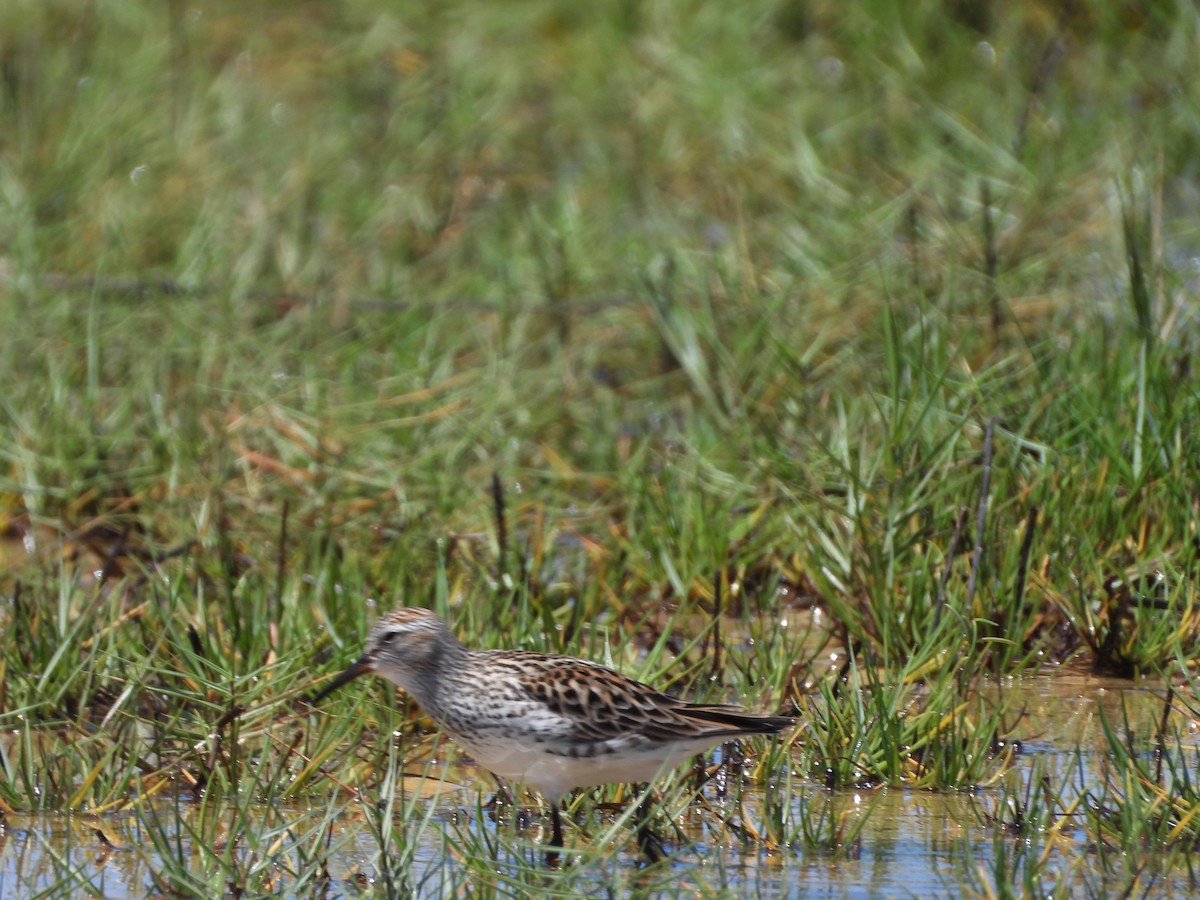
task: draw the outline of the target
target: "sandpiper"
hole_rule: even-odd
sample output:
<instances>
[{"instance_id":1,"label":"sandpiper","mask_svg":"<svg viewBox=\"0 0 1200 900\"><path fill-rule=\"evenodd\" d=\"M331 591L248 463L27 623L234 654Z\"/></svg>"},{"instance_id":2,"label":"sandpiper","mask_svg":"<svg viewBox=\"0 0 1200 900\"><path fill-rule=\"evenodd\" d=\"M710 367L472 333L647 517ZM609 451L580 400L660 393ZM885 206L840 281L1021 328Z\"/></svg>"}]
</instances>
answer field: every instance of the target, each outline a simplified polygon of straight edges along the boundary
<instances>
[{"instance_id":1,"label":"sandpiper","mask_svg":"<svg viewBox=\"0 0 1200 900\"><path fill-rule=\"evenodd\" d=\"M647 782L685 760L720 743L745 736L777 734L795 723L791 717L750 714L738 706L687 703L588 660L523 651L473 650L462 645L442 618L425 609L401 608L381 617L370 630L363 654L314 697L314 704L341 686L363 674L376 673L400 687L479 764L501 778L521 780L548 800L552 816L551 848L563 847L560 800L571 789L615 782Z\"/></svg>"}]
</instances>

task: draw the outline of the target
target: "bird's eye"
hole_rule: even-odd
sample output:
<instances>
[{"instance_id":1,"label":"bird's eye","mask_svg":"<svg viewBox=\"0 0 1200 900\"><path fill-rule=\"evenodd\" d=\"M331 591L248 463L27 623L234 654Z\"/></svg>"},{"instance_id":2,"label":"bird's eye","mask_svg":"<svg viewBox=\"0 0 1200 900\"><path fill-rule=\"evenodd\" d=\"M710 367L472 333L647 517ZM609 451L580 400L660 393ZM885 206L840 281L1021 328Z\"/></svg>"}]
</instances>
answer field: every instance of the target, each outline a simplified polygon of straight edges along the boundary
<instances>
[{"instance_id":1,"label":"bird's eye","mask_svg":"<svg viewBox=\"0 0 1200 900\"><path fill-rule=\"evenodd\" d=\"M393 631L389 631L381 635L378 642L382 645L387 645L397 636L397 632Z\"/></svg>"}]
</instances>

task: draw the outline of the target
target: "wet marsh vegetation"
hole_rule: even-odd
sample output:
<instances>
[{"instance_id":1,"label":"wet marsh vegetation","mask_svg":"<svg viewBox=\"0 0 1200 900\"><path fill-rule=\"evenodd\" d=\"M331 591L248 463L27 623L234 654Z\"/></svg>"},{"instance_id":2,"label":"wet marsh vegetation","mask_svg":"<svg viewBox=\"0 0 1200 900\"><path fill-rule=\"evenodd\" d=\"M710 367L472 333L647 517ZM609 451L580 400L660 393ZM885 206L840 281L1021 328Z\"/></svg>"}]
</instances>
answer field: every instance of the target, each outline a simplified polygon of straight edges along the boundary
<instances>
[{"instance_id":1,"label":"wet marsh vegetation","mask_svg":"<svg viewBox=\"0 0 1200 900\"><path fill-rule=\"evenodd\" d=\"M0 896L808 895L1141 896L1200 893L1197 492L1198 90L1199 15L1191 3L1112 4L1096 10L1040 4L633 4L439 4L410 18L364 1L283 9L15 2L0 15L0 563ZM583 791L568 805L567 863L543 866L544 808L535 797L493 802L494 786L403 696L382 683L347 687L314 709L305 699L357 655L370 622L396 604L434 608L467 644L586 656L677 695L799 717L782 739L726 746L659 781L655 824L672 855L649 866L635 852L630 786Z\"/></svg>"}]
</instances>

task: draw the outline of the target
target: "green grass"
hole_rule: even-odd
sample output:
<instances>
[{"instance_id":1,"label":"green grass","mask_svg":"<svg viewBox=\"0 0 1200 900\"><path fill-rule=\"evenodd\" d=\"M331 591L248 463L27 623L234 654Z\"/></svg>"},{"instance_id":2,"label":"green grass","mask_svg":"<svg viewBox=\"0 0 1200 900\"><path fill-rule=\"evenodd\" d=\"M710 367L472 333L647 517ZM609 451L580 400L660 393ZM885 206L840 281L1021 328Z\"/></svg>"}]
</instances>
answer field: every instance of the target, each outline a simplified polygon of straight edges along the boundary
<instances>
[{"instance_id":1,"label":"green grass","mask_svg":"<svg viewBox=\"0 0 1200 900\"><path fill-rule=\"evenodd\" d=\"M536 829L449 827L432 806L390 795L400 759L410 773L428 721L384 686L346 690L313 712L300 699L357 651L371 618L397 603L437 608L468 643L587 655L680 694L802 714L799 732L729 771L732 799L687 837L724 848L712 873L650 874L644 891L738 892L737 853L796 865L819 855L836 866L861 835L844 793L870 789L993 792L1013 777L1012 739L1031 740L1020 702L991 692L1011 678L1082 669L1191 684L1200 637L1195 598L1196 321L1197 12L1184 2L1067 10L1033 1L1003 7L925 3L567 4L447 4L402 14L364 0L329 8L22 3L0 10L0 463L0 814L84 812L137 817L156 891L318 892L355 789L386 803L364 817L377 846L368 891L475 890L578 890L629 884L627 828L590 818L584 865L553 875L537 866ZM1097 869L1042 868L1033 848L1006 856L985 815L977 823L995 879L970 869L962 884L986 896L1018 875L1028 891L1120 891L1151 870L1178 876L1195 832L1185 730L1173 720L1161 739L1180 776L1147 781L1145 751L1110 727L1104 782L1009 788L1044 832L1088 790L1104 794L1079 827L1105 851ZM45 890L80 890L96 874L65 854ZM672 821L702 807L682 773L666 793ZM454 859L436 873L415 857L413 829ZM627 788L591 793L575 811L628 800Z\"/></svg>"}]
</instances>

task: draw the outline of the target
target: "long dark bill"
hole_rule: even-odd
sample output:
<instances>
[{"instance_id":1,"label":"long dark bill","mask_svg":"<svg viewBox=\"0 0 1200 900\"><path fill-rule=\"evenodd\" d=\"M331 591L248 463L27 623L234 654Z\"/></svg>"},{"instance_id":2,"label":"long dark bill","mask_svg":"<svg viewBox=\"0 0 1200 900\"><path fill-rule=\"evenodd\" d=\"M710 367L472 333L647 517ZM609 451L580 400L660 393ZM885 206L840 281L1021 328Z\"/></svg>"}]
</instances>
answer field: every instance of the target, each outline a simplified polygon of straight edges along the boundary
<instances>
[{"instance_id":1,"label":"long dark bill","mask_svg":"<svg viewBox=\"0 0 1200 900\"><path fill-rule=\"evenodd\" d=\"M362 675L370 672L374 669L371 660L364 655L338 675L309 701L314 706L334 691Z\"/></svg>"}]
</instances>

